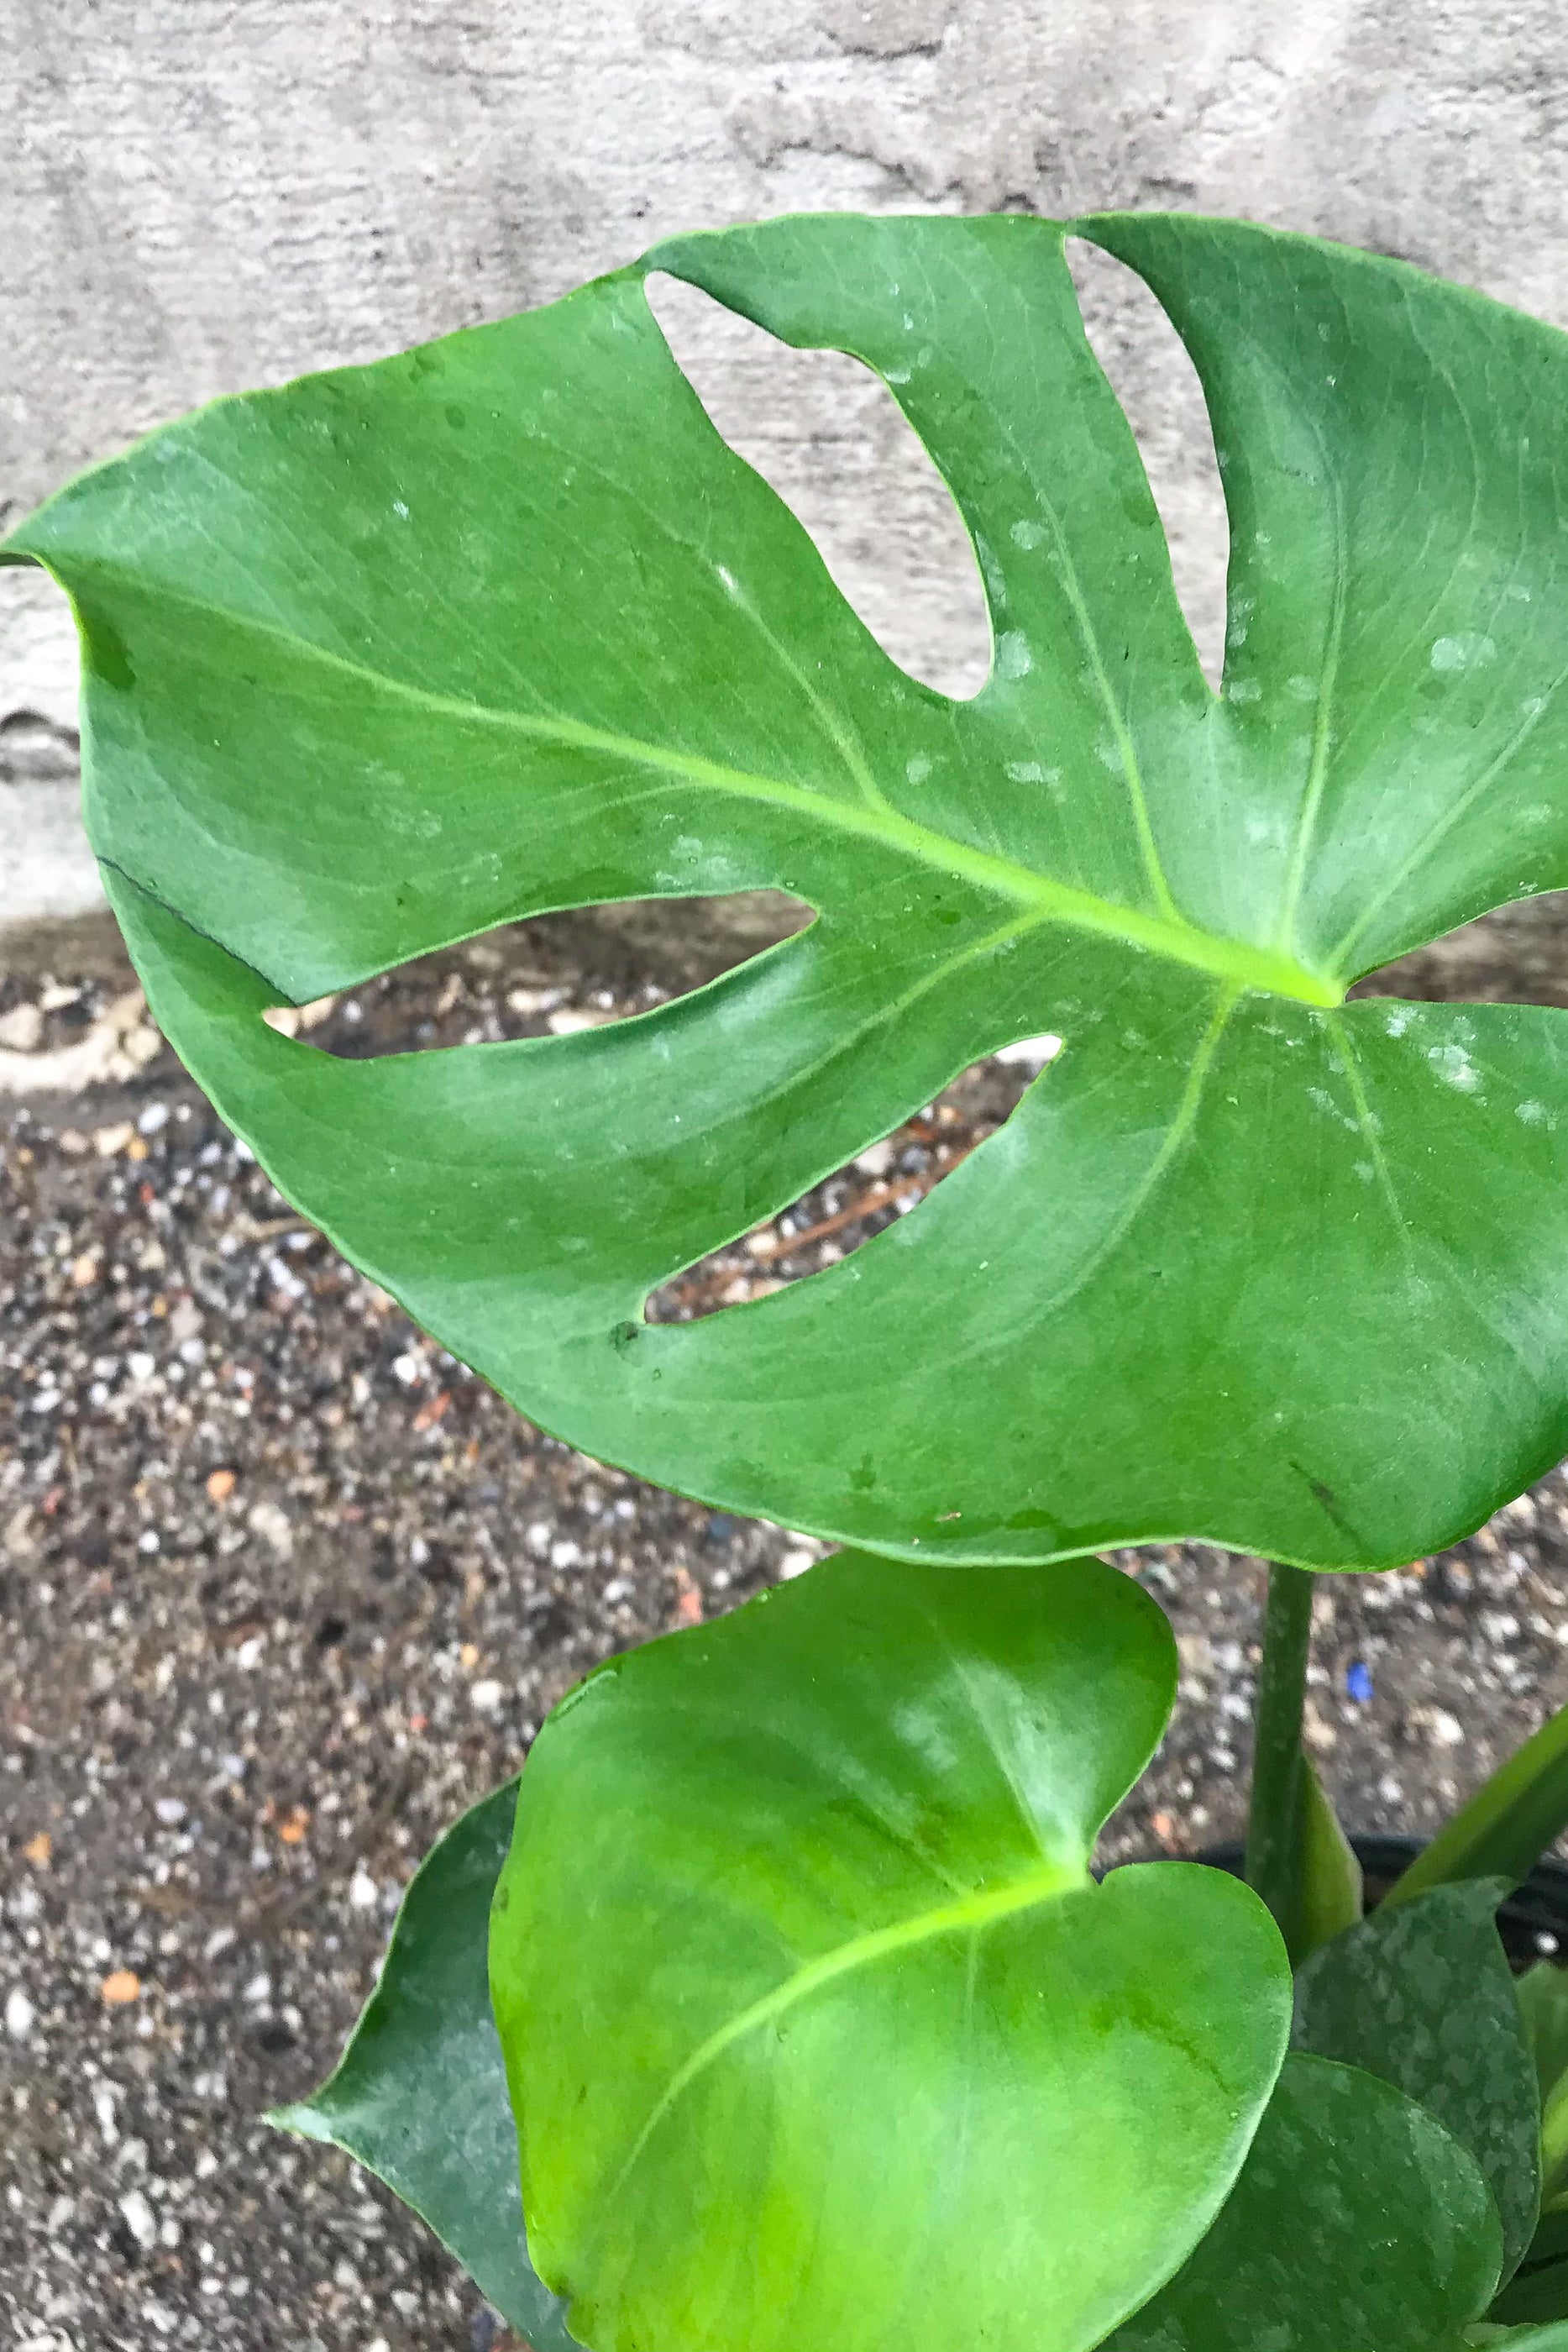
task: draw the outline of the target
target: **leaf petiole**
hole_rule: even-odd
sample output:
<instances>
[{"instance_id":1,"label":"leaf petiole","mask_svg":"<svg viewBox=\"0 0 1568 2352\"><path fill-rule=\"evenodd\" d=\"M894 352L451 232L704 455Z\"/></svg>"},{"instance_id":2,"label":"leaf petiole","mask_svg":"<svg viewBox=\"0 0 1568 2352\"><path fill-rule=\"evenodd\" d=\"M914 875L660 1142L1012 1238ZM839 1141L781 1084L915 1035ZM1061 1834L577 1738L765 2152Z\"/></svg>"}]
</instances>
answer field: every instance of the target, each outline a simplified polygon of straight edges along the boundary
<instances>
[{"instance_id":1,"label":"leaf petiole","mask_svg":"<svg viewBox=\"0 0 1568 2352\"><path fill-rule=\"evenodd\" d=\"M1255 1748L1245 1867L1246 1880L1264 1900L1281 1928L1293 1962L1300 1958L1302 1789L1301 1725L1311 1625L1312 1579L1309 1572L1270 1564L1264 1639L1255 1713Z\"/></svg>"}]
</instances>

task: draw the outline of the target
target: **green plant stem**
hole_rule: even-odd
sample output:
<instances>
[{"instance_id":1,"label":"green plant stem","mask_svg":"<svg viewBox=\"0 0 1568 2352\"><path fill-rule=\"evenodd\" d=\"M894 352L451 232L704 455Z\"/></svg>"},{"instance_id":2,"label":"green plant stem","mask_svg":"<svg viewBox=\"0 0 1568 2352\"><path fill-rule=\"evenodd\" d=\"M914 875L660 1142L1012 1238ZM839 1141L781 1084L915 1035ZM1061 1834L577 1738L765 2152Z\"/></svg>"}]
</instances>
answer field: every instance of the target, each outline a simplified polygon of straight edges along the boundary
<instances>
[{"instance_id":1,"label":"green plant stem","mask_svg":"<svg viewBox=\"0 0 1568 2352\"><path fill-rule=\"evenodd\" d=\"M1302 1823L1305 1793L1301 1731L1314 1580L1311 1572L1272 1563L1270 1567L1264 1638L1255 1715L1255 1748L1246 1856L1246 1879L1273 1912L1293 1961L1302 1957L1304 1901Z\"/></svg>"}]
</instances>

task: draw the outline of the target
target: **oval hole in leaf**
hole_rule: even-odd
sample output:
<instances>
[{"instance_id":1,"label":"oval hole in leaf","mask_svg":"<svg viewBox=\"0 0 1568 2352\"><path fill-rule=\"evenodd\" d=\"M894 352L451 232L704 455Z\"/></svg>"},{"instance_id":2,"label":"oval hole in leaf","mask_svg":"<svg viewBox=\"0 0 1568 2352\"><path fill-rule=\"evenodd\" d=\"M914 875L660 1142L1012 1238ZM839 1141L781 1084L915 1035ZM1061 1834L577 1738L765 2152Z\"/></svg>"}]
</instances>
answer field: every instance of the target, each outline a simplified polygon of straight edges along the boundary
<instances>
[{"instance_id":1,"label":"oval hole in leaf","mask_svg":"<svg viewBox=\"0 0 1568 2352\"><path fill-rule=\"evenodd\" d=\"M660 328L719 433L789 507L813 539L839 590L890 656L914 677L952 698L967 698L983 688L993 662L990 621L973 546L946 485L882 380L860 362L838 352L792 349L696 289L657 272L645 288Z\"/></svg>"},{"instance_id":2,"label":"oval hole in leaf","mask_svg":"<svg viewBox=\"0 0 1568 2352\"><path fill-rule=\"evenodd\" d=\"M456 945L415 957L334 996L307 1006L269 1009L261 1017L279 1034L298 1037L340 1059L363 1060L407 1053L564 1034L637 1014L684 997L751 961L813 919L810 907L785 892L747 890L716 898L632 901L539 917L494 929Z\"/></svg>"},{"instance_id":3,"label":"oval hole in leaf","mask_svg":"<svg viewBox=\"0 0 1568 2352\"><path fill-rule=\"evenodd\" d=\"M786 1208L731 1244L701 1259L652 1295L644 1313L650 1322L690 1322L762 1298L779 1288L839 1263L920 1203L980 1145L1007 1123L1031 1082L1061 1049L1061 1039L1049 1034L1022 1041L970 1065L928 1105Z\"/></svg>"},{"instance_id":4,"label":"oval hole in leaf","mask_svg":"<svg viewBox=\"0 0 1568 2352\"><path fill-rule=\"evenodd\" d=\"M1208 681L1218 689L1224 666L1228 521L1207 408L1194 362L1155 296L1137 274L1094 245L1071 236L1065 246L1090 343L1130 423L1166 537L1177 595Z\"/></svg>"}]
</instances>

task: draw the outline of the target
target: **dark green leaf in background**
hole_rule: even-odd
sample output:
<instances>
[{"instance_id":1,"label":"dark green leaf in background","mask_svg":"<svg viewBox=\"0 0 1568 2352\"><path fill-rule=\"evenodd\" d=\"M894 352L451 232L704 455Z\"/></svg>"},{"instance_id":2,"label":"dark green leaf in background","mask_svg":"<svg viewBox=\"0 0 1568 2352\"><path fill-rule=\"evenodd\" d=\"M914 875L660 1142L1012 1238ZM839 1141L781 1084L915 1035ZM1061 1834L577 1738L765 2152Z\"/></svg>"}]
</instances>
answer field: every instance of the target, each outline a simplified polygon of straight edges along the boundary
<instances>
[{"instance_id":1,"label":"dark green leaf in background","mask_svg":"<svg viewBox=\"0 0 1568 2352\"><path fill-rule=\"evenodd\" d=\"M1056 1578L1009 1568L985 1576L843 1554L716 1623L662 1639L602 1668L557 1708L530 1755L494 1918L491 1986L513 2091L532 2254L593 2352L1081 2352L1156 2288L1190 2250L1235 2179L1283 2053L1290 1994L1284 1950L1262 1904L1226 1874L1178 1863L1120 1869L1096 1886L1087 1870L1100 1823L1145 1763L1174 1690L1174 1644L1162 1614L1132 1580L1094 1561Z\"/></svg>"},{"instance_id":2,"label":"dark green leaf in background","mask_svg":"<svg viewBox=\"0 0 1568 2352\"><path fill-rule=\"evenodd\" d=\"M1568 2317L1568 1969L1542 1960L1517 1981L1515 1990L1536 2069L1542 2114L1542 2153L1543 2211L1528 2255L1531 2266L1558 2265L1557 2288L1563 2297L1563 2315ZM1538 2287L1531 2300L1539 2306L1545 2288ZM1548 2315L1538 2308L1531 2316Z\"/></svg>"},{"instance_id":3,"label":"dark green leaf in background","mask_svg":"<svg viewBox=\"0 0 1568 2352\"><path fill-rule=\"evenodd\" d=\"M380 2178L430 2224L500 2314L539 2352L578 2352L564 2326L564 2309L529 2266L517 2177L517 2142L488 1993L486 1956L490 1902L509 1841L517 1790L514 1780L472 1808L440 1839L409 1885L378 1984L336 2071L307 2101L277 2110L270 2120L304 2137L341 2147Z\"/></svg>"},{"instance_id":4,"label":"dark green leaf in background","mask_svg":"<svg viewBox=\"0 0 1568 2352\"><path fill-rule=\"evenodd\" d=\"M73 595L85 635L84 740L89 828L159 1022L285 1192L443 1339L537 1418L592 1453L731 1507L894 1550L1001 1560L1190 1533L1311 1565L1388 1565L1448 1543L1568 1448L1568 1028L1558 1011L1338 1002L1354 976L1497 902L1568 882L1568 561L1563 531L1568 344L1551 330L1395 263L1239 224L1132 215L1082 225L1155 289L1204 377L1231 516L1229 650L1222 698L1199 672L1133 438L1084 341L1057 225L1022 217L867 220L845 215L688 239L531 315L202 412L73 484L5 543L4 559L44 562ZM646 307L646 268L672 269L797 343L849 349L881 373L946 475L974 534L991 604L996 667L979 696L956 704L905 677L855 620L792 517L714 433ZM820 910L802 934L689 998L595 1034L340 1064L259 1018L512 917L634 896L725 892L766 883ZM893 1129L977 1055L1045 1029L1066 1041L1009 1122L915 1212L834 1269L695 1325L644 1326L648 1293Z\"/></svg>"},{"instance_id":5,"label":"dark green leaf in background","mask_svg":"<svg viewBox=\"0 0 1568 2352\"><path fill-rule=\"evenodd\" d=\"M1490 2316L1496 2321L1511 2326L1568 2320L1568 2259L1527 2265L1504 2287L1492 2306Z\"/></svg>"},{"instance_id":6,"label":"dark green leaf in background","mask_svg":"<svg viewBox=\"0 0 1568 2352\"><path fill-rule=\"evenodd\" d=\"M1514 1986L1537 2072L1542 2107L1568 2074L1568 1968L1544 1959L1531 1967Z\"/></svg>"},{"instance_id":7,"label":"dark green leaf in background","mask_svg":"<svg viewBox=\"0 0 1568 2352\"><path fill-rule=\"evenodd\" d=\"M1527 2261L1529 2264L1568 2263L1568 2209L1558 2206L1544 2208L1531 2243Z\"/></svg>"},{"instance_id":8,"label":"dark green leaf in background","mask_svg":"<svg viewBox=\"0 0 1568 2352\"><path fill-rule=\"evenodd\" d=\"M1541 2111L1533 2057L1494 1916L1511 1882L1468 1880L1379 1910L1314 1953L1297 1973L1293 2042L1298 2048L1356 2065L1389 2082L1430 2111L1476 2158L1490 2188L1502 2224L1504 2274L1512 2272L1530 2242L1539 2210Z\"/></svg>"},{"instance_id":9,"label":"dark green leaf in background","mask_svg":"<svg viewBox=\"0 0 1568 2352\"><path fill-rule=\"evenodd\" d=\"M1169 2286L1109 2339L1107 2352L1458 2352L1466 2325L1485 2310L1500 2270L1497 2211L1478 2165L1427 2110L1371 2074L1294 2053L1287 2061L1235 2190L1212 2230Z\"/></svg>"}]
</instances>

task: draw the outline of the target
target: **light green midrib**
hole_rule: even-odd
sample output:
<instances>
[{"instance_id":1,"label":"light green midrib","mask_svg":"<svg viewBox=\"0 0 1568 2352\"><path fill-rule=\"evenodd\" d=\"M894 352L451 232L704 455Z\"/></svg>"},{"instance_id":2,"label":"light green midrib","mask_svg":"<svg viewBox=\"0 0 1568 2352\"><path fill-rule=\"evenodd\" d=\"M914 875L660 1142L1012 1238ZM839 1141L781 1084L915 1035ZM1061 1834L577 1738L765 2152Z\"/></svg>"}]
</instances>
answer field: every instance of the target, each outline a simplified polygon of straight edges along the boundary
<instances>
[{"instance_id":1,"label":"light green midrib","mask_svg":"<svg viewBox=\"0 0 1568 2352\"><path fill-rule=\"evenodd\" d=\"M970 1893L951 1903L854 1937L796 1970L770 1992L754 2001L710 2035L674 2074L648 2116L620 2168L608 2198L613 2201L658 2126L693 2082L732 2045L834 1979L909 1947L952 1934L978 1930L1009 1915L1089 1886L1092 1883L1083 1865L1046 1863L1001 1887Z\"/></svg>"},{"instance_id":2,"label":"light green midrib","mask_svg":"<svg viewBox=\"0 0 1568 2352\"><path fill-rule=\"evenodd\" d=\"M814 822L902 852L914 861L1022 906L1047 919L1143 950L1239 985L1284 996L1318 1007L1335 1007L1343 1001L1343 986L1279 953L1207 932L1182 919L1123 906L931 830L888 804L839 800L785 779L760 775L564 718L509 711L403 682L261 619L160 586L158 599L284 645L292 656L328 667L415 708L530 740L569 746L672 774L687 782L797 812Z\"/></svg>"}]
</instances>

